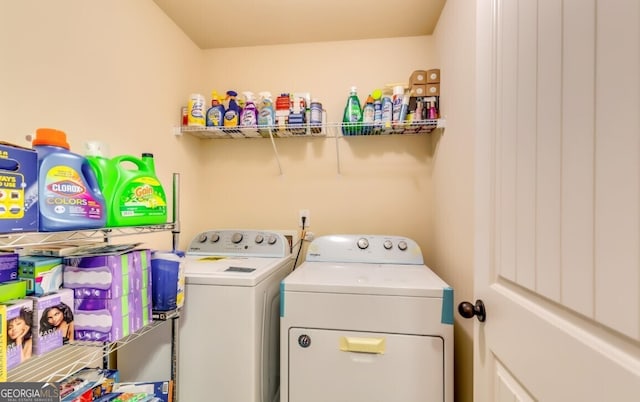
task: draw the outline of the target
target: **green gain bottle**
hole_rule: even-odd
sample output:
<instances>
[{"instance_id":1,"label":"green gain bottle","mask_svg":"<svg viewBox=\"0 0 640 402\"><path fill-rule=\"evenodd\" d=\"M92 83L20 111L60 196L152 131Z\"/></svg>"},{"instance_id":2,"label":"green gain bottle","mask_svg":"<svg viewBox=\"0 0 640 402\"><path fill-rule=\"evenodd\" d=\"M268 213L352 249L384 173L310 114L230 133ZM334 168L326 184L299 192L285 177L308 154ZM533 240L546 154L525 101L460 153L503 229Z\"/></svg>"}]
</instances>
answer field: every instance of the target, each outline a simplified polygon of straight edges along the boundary
<instances>
[{"instance_id":1,"label":"green gain bottle","mask_svg":"<svg viewBox=\"0 0 640 402\"><path fill-rule=\"evenodd\" d=\"M343 135L348 136L361 134L362 122L363 117L362 110L357 93L357 89L354 85L351 89L349 97L344 110L342 130Z\"/></svg>"},{"instance_id":2,"label":"green gain bottle","mask_svg":"<svg viewBox=\"0 0 640 402\"><path fill-rule=\"evenodd\" d=\"M162 185L156 176L153 154L143 153L141 158L127 155L118 156L111 159L103 157L88 157L91 165L95 172L106 200L107 208L106 227L136 226L160 224L167 223L167 208L166 195Z\"/></svg>"}]
</instances>

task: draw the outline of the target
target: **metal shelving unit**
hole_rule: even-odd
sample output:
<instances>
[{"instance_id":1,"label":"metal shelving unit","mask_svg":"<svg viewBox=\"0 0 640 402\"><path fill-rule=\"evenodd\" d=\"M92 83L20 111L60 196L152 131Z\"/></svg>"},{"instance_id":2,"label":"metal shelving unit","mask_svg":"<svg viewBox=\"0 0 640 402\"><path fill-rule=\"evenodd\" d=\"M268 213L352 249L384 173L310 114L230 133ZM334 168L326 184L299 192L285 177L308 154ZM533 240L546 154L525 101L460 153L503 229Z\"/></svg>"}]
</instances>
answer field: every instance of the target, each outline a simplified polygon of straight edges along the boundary
<instances>
[{"instance_id":1,"label":"metal shelving unit","mask_svg":"<svg viewBox=\"0 0 640 402\"><path fill-rule=\"evenodd\" d=\"M173 382L174 401L177 394L178 328L180 312L177 310L172 312L154 313L153 322L132 334L112 343L74 341L74 342L40 356L34 356L7 372L7 382L56 382L84 367L100 365L106 367L109 362L109 356L125 345L134 341L166 323L172 323L171 373ZM139 226L53 232L11 233L0 235L0 249L18 249L26 246L75 242L89 243L109 242L111 238L171 231L173 249L177 249L180 231L179 213L180 209L180 177L178 173L173 173L173 192L172 221L164 224Z\"/></svg>"}]
</instances>

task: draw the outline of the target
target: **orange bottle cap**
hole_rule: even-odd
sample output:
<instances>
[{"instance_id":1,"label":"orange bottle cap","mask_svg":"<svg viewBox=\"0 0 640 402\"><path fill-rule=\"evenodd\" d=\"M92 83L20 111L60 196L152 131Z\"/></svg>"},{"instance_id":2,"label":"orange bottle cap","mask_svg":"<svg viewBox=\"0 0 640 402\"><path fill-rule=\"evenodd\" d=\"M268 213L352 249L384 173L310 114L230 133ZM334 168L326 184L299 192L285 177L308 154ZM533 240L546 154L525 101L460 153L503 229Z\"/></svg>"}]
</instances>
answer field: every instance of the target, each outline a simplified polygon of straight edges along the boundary
<instances>
[{"instance_id":1,"label":"orange bottle cap","mask_svg":"<svg viewBox=\"0 0 640 402\"><path fill-rule=\"evenodd\" d=\"M67 141L65 132L56 129L48 128L37 128L36 131L36 136L32 143L33 146L40 145L47 145L58 146L66 149L70 149L70 146Z\"/></svg>"}]
</instances>

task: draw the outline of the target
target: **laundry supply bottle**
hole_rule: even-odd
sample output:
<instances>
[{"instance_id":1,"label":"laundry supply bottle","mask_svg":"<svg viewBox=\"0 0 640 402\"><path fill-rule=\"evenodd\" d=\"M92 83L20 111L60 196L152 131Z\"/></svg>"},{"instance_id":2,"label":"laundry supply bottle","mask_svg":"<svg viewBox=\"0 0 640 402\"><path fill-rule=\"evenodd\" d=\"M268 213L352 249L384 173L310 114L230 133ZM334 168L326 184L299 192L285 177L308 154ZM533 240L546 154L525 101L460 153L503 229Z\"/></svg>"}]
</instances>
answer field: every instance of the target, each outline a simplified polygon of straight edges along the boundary
<instances>
[{"instance_id":1,"label":"laundry supply bottle","mask_svg":"<svg viewBox=\"0 0 640 402\"><path fill-rule=\"evenodd\" d=\"M393 86L392 107L392 121L397 122L401 121L400 117L404 95L404 87L400 85Z\"/></svg>"},{"instance_id":2,"label":"laundry supply bottle","mask_svg":"<svg viewBox=\"0 0 640 402\"><path fill-rule=\"evenodd\" d=\"M258 113L258 122L259 132L262 136L267 137L269 136L269 132L273 127L275 123L275 112L273 102L271 98L271 93L265 91L259 93L261 100Z\"/></svg>"},{"instance_id":3,"label":"laundry supply bottle","mask_svg":"<svg viewBox=\"0 0 640 402\"><path fill-rule=\"evenodd\" d=\"M165 190L156 175L154 158L152 153L143 153L140 158L129 155L122 155L115 157L110 160L108 181L105 185L108 208L107 226L112 227L149 225L154 224L163 224L167 222L167 206Z\"/></svg>"},{"instance_id":4,"label":"laundry supply bottle","mask_svg":"<svg viewBox=\"0 0 640 402\"><path fill-rule=\"evenodd\" d=\"M91 229L104 227L106 221L105 200L93 170L85 157L70 151L70 147L66 139L66 133L57 129L45 128L38 128L32 144L37 153L38 161L38 181L39 231L54 231Z\"/></svg>"},{"instance_id":5,"label":"laundry supply bottle","mask_svg":"<svg viewBox=\"0 0 640 402\"><path fill-rule=\"evenodd\" d=\"M254 94L248 90L243 93L245 99L245 103L240 112L240 126L253 128L257 127L258 121L258 111L254 101Z\"/></svg>"},{"instance_id":6,"label":"laundry supply bottle","mask_svg":"<svg viewBox=\"0 0 640 402\"><path fill-rule=\"evenodd\" d=\"M211 106L207 111L206 116L206 126L214 127L218 127L223 125L223 121L224 117L225 109L221 102L217 92L213 91L212 93Z\"/></svg>"},{"instance_id":7,"label":"laundry supply bottle","mask_svg":"<svg viewBox=\"0 0 640 402\"><path fill-rule=\"evenodd\" d=\"M350 92L344 111L343 118L343 125L342 129L343 135L356 135L360 134L362 118L362 111L357 93L357 88L352 85Z\"/></svg>"},{"instance_id":8,"label":"laundry supply bottle","mask_svg":"<svg viewBox=\"0 0 640 402\"><path fill-rule=\"evenodd\" d=\"M374 126L375 112L374 99L372 95L369 95L366 100L365 104L363 108L363 124L362 128L363 134L368 135L372 134Z\"/></svg>"},{"instance_id":9,"label":"laundry supply bottle","mask_svg":"<svg viewBox=\"0 0 640 402\"><path fill-rule=\"evenodd\" d=\"M236 127L239 125L240 111L240 107L236 100L237 92L230 90L226 93L227 95L226 100L228 101L228 105L225 111L224 118L224 127Z\"/></svg>"}]
</instances>

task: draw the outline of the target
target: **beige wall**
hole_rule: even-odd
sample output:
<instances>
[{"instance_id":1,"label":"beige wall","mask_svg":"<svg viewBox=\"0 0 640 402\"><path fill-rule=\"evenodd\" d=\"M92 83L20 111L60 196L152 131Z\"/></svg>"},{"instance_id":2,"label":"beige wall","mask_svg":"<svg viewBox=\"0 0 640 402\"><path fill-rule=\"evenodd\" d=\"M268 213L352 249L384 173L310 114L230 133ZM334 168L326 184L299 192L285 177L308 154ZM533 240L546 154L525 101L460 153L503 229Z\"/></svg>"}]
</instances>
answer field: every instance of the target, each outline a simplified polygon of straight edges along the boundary
<instances>
[{"instance_id":1,"label":"beige wall","mask_svg":"<svg viewBox=\"0 0 640 402\"><path fill-rule=\"evenodd\" d=\"M169 187L172 172L182 173L182 248L200 230L212 228L297 228L298 209L310 209L310 230L317 235L342 232L400 234L414 238L422 246L428 264L455 288L456 302L472 298L473 112L473 6L461 0L448 0L435 36L200 51L151 1L88 2L81 0L47 2L27 0L0 4L0 51L3 55L0 76L0 126L3 140L28 146L23 137L42 125L66 130L73 150L82 153L84 141L97 139L109 144L112 155L154 152L160 179ZM296 138L275 140L282 168L282 175L269 139L228 140L199 140L188 135L176 137L170 132L191 92L200 92L208 97L211 90L287 91L307 91L324 103L330 122L339 122L350 86L357 85L361 99L386 83L406 82L413 69L442 68L442 109L448 125L444 134L342 138ZM456 369L459 401L466 401L471 379L471 326L456 319ZM151 238L151 247L168 247L166 235Z\"/></svg>"}]
</instances>

